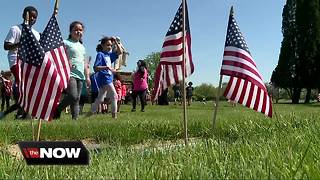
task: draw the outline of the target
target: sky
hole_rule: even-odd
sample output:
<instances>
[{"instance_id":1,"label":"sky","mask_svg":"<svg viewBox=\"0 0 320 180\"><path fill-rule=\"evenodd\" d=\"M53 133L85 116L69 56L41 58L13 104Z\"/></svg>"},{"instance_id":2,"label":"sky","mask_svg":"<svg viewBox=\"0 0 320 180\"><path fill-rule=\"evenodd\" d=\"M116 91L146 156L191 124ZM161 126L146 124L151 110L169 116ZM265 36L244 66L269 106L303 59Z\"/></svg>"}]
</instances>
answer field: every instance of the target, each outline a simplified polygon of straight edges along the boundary
<instances>
[{"instance_id":1,"label":"sky","mask_svg":"<svg viewBox=\"0 0 320 180\"><path fill-rule=\"evenodd\" d=\"M226 34L226 31L230 9L233 5L235 18L246 41L250 51L262 76L264 82L269 82L272 72L276 66L278 61L282 37L281 29L282 19L282 10L286 0L270 0L266 1L258 0L187 0L191 33L193 62L195 66L195 71L186 81L192 81L196 86L204 83L208 83L217 86L219 82L219 74L221 66ZM125 47L130 54L128 58L128 65L122 71L133 71L136 67L136 63L139 59L143 59L151 53L160 51L167 31L182 0L93 0L87 1L65 0L60 0L58 16L57 17L63 38L67 38L69 31L69 26L71 22L77 20L83 22L85 26L85 30L83 38L84 44L86 48L88 56L95 58L96 53L95 49L99 39L104 36L119 36ZM11 26L22 23L22 12L24 8L29 5L35 6L38 10L38 16L37 23L33 26L37 31L42 32L52 14L54 6L54 0L1 0L2 8L0 12L0 21L2 24L0 31L0 38L3 42L7 34ZM0 70L9 70L7 53L3 48L3 43L0 49ZM224 81L229 80L225 76Z\"/></svg>"}]
</instances>

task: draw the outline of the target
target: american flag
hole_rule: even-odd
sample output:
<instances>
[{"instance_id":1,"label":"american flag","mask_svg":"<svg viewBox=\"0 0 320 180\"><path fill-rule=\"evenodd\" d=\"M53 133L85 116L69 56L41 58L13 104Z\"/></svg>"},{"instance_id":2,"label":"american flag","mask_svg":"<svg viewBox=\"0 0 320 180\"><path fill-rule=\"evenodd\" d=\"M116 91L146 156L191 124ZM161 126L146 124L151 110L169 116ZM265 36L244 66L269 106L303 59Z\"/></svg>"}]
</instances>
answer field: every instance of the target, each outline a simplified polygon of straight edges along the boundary
<instances>
[{"instance_id":1,"label":"american flag","mask_svg":"<svg viewBox=\"0 0 320 180\"><path fill-rule=\"evenodd\" d=\"M182 70L183 62L183 4L182 2L171 24L167 33L162 47L162 51L160 55L160 62L157 68L155 73L154 88L152 96L152 99L155 100L161 95L162 91L169 87L171 85L178 83L183 79L183 72ZM192 62L191 45L191 39L188 16L187 5L186 3L185 12L185 62L186 78L194 72L194 66Z\"/></svg>"},{"instance_id":2,"label":"american flag","mask_svg":"<svg viewBox=\"0 0 320 180\"><path fill-rule=\"evenodd\" d=\"M25 111L33 117L48 120L52 119L54 113L57 107L62 91L67 87L67 83L69 79L70 70L68 61L60 30L55 16L53 15L50 20L41 36L40 41L37 41L31 30L27 25L23 25L21 40L21 48L19 49L18 58L20 67L19 70L19 77L20 81L18 86L19 90L19 100L18 102Z\"/></svg>"},{"instance_id":3,"label":"american flag","mask_svg":"<svg viewBox=\"0 0 320 180\"><path fill-rule=\"evenodd\" d=\"M249 108L253 109L266 115L272 118L272 102L269 96L265 85L262 80L261 76L251 55L247 45L234 18L233 14L231 11L229 18L226 40L222 65L220 75L226 75L231 76L224 94L229 100L235 101Z\"/></svg>"}]
</instances>

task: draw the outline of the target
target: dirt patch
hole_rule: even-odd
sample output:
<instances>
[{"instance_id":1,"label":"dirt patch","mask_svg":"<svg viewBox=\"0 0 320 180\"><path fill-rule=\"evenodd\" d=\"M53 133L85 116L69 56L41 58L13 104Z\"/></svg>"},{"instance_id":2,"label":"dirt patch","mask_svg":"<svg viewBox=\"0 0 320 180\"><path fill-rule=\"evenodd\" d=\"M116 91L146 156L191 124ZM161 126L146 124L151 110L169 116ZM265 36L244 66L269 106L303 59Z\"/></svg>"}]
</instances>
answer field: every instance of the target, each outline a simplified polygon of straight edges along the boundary
<instances>
[{"instance_id":1,"label":"dirt patch","mask_svg":"<svg viewBox=\"0 0 320 180\"><path fill-rule=\"evenodd\" d=\"M144 142L144 143L134 145L130 146L133 148L131 149L140 150L150 149L157 150L168 150L178 148L185 147L185 141L182 139L177 139L179 140L171 141L156 141L152 140ZM195 145L195 144L201 140L202 139L196 138L189 138L188 141L188 145L191 146Z\"/></svg>"},{"instance_id":2,"label":"dirt patch","mask_svg":"<svg viewBox=\"0 0 320 180\"><path fill-rule=\"evenodd\" d=\"M23 159L23 156L18 145L16 144L14 145L9 145L3 148L3 149L9 153L9 154L18 159Z\"/></svg>"}]
</instances>

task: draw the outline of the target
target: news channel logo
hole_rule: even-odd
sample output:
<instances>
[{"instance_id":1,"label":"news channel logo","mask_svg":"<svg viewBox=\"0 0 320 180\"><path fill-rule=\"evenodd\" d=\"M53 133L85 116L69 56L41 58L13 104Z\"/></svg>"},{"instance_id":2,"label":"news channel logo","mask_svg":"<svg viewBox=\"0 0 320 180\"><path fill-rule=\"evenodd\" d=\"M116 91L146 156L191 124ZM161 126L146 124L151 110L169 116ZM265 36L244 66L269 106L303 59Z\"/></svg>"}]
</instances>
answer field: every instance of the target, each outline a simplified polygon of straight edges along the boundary
<instances>
[{"instance_id":1,"label":"news channel logo","mask_svg":"<svg viewBox=\"0 0 320 180\"><path fill-rule=\"evenodd\" d=\"M89 151L85 147L81 141L22 141L18 143L19 147L28 165L89 165Z\"/></svg>"}]
</instances>

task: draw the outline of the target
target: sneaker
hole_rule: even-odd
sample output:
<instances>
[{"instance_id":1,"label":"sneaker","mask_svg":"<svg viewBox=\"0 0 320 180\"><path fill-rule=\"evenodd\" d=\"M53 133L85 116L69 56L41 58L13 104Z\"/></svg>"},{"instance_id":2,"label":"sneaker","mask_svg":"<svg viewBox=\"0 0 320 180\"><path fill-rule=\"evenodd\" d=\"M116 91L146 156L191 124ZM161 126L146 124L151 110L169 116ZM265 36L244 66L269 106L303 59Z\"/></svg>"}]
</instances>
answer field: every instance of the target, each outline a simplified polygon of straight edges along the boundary
<instances>
[{"instance_id":1,"label":"sneaker","mask_svg":"<svg viewBox=\"0 0 320 180\"><path fill-rule=\"evenodd\" d=\"M132 109L131 112L135 112L136 110L137 109Z\"/></svg>"},{"instance_id":2,"label":"sneaker","mask_svg":"<svg viewBox=\"0 0 320 180\"><path fill-rule=\"evenodd\" d=\"M117 114L116 113L112 113L112 118L117 119Z\"/></svg>"},{"instance_id":3,"label":"sneaker","mask_svg":"<svg viewBox=\"0 0 320 180\"><path fill-rule=\"evenodd\" d=\"M143 109L141 109L141 112L145 112L145 110Z\"/></svg>"}]
</instances>

